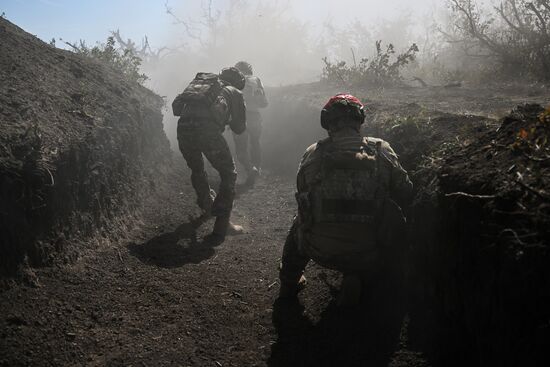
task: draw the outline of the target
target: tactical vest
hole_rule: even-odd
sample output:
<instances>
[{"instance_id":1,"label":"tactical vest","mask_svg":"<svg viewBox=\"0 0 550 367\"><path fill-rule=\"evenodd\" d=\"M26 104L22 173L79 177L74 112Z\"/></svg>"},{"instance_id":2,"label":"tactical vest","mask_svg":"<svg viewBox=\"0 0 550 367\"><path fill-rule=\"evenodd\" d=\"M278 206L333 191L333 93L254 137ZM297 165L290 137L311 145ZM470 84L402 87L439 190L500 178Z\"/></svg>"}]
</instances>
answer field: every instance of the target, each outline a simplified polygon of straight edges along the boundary
<instances>
[{"instance_id":1,"label":"tactical vest","mask_svg":"<svg viewBox=\"0 0 550 367\"><path fill-rule=\"evenodd\" d=\"M297 194L299 205L304 210L310 225L326 223L355 223L374 224L375 218L383 200L387 195L380 181L379 168L379 146L369 143L367 139L363 139L359 148L356 140L351 139L352 144L344 145L329 144L325 141L319 142L313 160L318 162L307 162L313 165L316 174L306 174L306 185L309 191ZM307 165L304 169L308 169Z\"/></svg>"}]
</instances>

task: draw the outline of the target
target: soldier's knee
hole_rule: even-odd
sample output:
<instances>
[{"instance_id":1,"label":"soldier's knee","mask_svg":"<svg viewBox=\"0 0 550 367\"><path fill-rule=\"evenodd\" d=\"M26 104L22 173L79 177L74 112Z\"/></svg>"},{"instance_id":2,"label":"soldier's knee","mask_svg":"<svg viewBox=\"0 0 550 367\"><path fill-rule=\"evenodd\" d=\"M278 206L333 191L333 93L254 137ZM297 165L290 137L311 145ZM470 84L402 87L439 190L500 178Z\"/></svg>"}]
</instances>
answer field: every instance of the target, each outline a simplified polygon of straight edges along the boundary
<instances>
[{"instance_id":1,"label":"soldier's knee","mask_svg":"<svg viewBox=\"0 0 550 367\"><path fill-rule=\"evenodd\" d=\"M191 178L196 177L201 177L206 176L206 172L204 169L204 163L201 157L200 161L199 159L186 159L187 165L191 171Z\"/></svg>"}]
</instances>

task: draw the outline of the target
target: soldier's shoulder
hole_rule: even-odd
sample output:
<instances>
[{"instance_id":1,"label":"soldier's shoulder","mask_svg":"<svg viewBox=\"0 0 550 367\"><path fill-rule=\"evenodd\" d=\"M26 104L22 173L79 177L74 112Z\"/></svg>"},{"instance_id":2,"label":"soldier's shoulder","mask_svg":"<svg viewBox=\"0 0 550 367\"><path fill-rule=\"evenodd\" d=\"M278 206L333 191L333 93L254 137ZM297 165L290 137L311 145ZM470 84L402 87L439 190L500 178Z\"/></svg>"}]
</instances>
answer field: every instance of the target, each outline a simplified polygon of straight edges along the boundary
<instances>
[{"instance_id":1,"label":"soldier's shoulder","mask_svg":"<svg viewBox=\"0 0 550 367\"><path fill-rule=\"evenodd\" d=\"M315 143L310 145L304 152L302 161L304 161L310 157L318 148L318 144L317 142Z\"/></svg>"},{"instance_id":2,"label":"soldier's shoulder","mask_svg":"<svg viewBox=\"0 0 550 367\"><path fill-rule=\"evenodd\" d=\"M320 151L320 149L328 143L330 143L331 139L327 137L328 138L322 139L311 145L306 149L306 153L308 153L312 154L312 153Z\"/></svg>"},{"instance_id":3,"label":"soldier's shoulder","mask_svg":"<svg viewBox=\"0 0 550 367\"><path fill-rule=\"evenodd\" d=\"M380 146L380 153L389 160L393 163L398 161L398 157L397 155L391 146L388 142L382 139L373 137L365 137L365 140L368 145L372 147Z\"/></svg>"},{"instance_id":4,"label":"soldier's shoulder","mask_svg":"<svg viewBox=\"0 0 550 367\"><path fill-rule=\"evenodd\" d=\"M242 92L238 89L230 85L225 85L224 87L223 85L222 91L224 91L230 94L231 95L242 95Z\"/></svg>"},{"instance_id":5,"label":"soldier's shoulder","mask_svg":"<svg viewBox=\"0 0 550 367\"><path fill-rule=\"evenodd\" d=\"M325 142L326 139L325 139L310 145L305 151L302 158L301 165L306 165L314 161L319 156L320 148Z\"/></svg>"},{"instance_id":6,"label":"soldier's shoulder","mask_svg":"<svg viewBox=\"0 0 550 367\"><path fill-rule=\"evenodd\" d=\"M249 75L245 77L247 78L246 79L253 82L260 83L261 83L261 81L259 77L255 75Z\"/></svg>"}]
</instances>

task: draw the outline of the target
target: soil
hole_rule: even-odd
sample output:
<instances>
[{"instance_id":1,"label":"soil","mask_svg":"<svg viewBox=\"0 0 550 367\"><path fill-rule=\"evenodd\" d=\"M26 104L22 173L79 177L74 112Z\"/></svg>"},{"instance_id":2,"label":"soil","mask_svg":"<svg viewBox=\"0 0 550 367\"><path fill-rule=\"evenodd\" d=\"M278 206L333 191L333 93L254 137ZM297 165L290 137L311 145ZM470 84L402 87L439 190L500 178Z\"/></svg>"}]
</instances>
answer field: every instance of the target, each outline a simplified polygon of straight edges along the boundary
<instances>
[{"instance_id":1,"label":"soil","mask_svg":"<svg viewBox=\"0 0 550 367\"><path fill-rule=\"evenodd\" d=\"M354 90L368 104L369 123L363 132L386 139L393 145L417 187L417 197L408 212L410 220L410 242L406 253L405 282L382 273L369 281L361 307L348 309L337 306L341 275L310 263L305 274L309 281L296 302L277 300L279 262L285 237L295 212L294 173L303 149L325 134L319 127L319 106L337 90L322 84L269 89L271 106L264 114L265 171L254 189L239 192L232 219L245 227L246 234L227 238L223 244L213 247L203 240L212 227L212 219L197 226L195 199L184 162L179 158L163 161L164 173L149 172L151 164L135 167L138 173L144 169L157 179L142 200L137 200L141 221L138 226L120 225L116 215L97 222L117 227L122 234L118 239L106 232L106 240L78 249L78 258L67 264L54 263L47 267L24 267L24 278L0 293L0 366L140 365L223 366L331 366L542 365L539 360L548 340L548 223L547 187L550 181L546 148L547 122L538 119L542 109L537 106L523 106L501 121L520 101L548 105L550 93L536 86L496 88L423 88L380 91ZM153 158L162 156L166 140L149 141ZM519 213L520 220L503 220L510 212ZM124 190L111 196L129 199Z\"/></svg>"},{"instance_id":2,"label":"soil","mask_svg":"<svg viewBox=\"0 0 550 367\"><path fill-rule=\"evenodd\" d=\"M14 275L24 264L39 266L63 259L69 261L77 257L80 251L92 247L94 242L105 241L125 236L125 231L133 226L140 211L140 198L148 194L167 166L170 156L169 144L163 130L161 108L164 100L142 86L124 79L119 73L92 59L50 46L0 16L0 204L0 275Z\"/></svg>"},{"instance_id":3,"label":"soil","mask_svg":"<svg viewBox=\"0 0 550 367\"><path fill-rule=\"evenodd\" d=\"M548 322L550 315L550 297L546 291L550 286L550 215L550 196L547 191L550 182L548 137L550 133L548 114L540 105L527 104L516 107L510 115L501 120L498 130L490 130L477 135L476 139L463 144L462 148L448 153L445 158L434 165L439 167L434 170L438 194L431 215L426 206L420 207L415 217L435 215L438 219L432 227L437 237L425 236L418 245L418 255L423 258L437 260L424 266L436 295L435 300L444 320L468 342L482 364L509 365L549 365L548 351L550 347L550 329Z\"/></svg>"},{"instance_id":4,"label":"soil","mask_svg":"<svg viewBox=\"0 0 550 367\"><path fill-rule=\"evenodd\" d=\"M148 204L145 223L130 242L114 243L87 255L71 266L34 269L35 287L17 286L1 294L0 307L3 316L0 320L0 365L91 365L274 366L358 366L367 364L377 366L425 366L429 363L411 339L408 326L419 321L406 305L404 291L387 290L383 282L372 288L368 310L343 310L336 307L333 295L338 292L340 278L335 272L324 270L312 264L307 270L308 284L300 296L300 303L276 301L278 289L278 262L286 234L296 208L290 180L272 175L262 177L254 190L240 194L232 219L245 227L247 234L229 238L219 247L211 247L201 242L212 226L212 220L195 229L187 217L196 211L187 172L179 159L170 180L171 184Z\"/></svg>"}]
</instances>

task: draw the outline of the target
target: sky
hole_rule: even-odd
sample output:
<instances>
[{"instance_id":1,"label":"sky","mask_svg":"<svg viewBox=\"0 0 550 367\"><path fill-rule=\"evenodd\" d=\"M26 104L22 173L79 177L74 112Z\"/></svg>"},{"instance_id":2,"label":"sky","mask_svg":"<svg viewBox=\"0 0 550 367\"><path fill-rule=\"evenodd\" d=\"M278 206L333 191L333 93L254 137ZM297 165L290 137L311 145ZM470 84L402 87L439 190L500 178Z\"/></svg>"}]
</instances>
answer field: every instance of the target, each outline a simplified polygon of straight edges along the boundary
<instances>
[{"instance_id":1,"label":"sky","mask_svg":"<svg viewBox=\"0 0 550 367\"><path fill-rule=\"evenodd\" d=\"M60 38L72 42L82 39L91 44L105 40L109 35L109 31L120 29L122 36L139 42L146 34L153 47L161 47L175 39L174 34L178 32L173 20L165 11L165 3L178 12L178 16L184 17L199 14L203 0L38 0L0 0L0 14L5 12L5 17L28 32L48 42L53 38ZM341 25L358 18L368 21L391 18L397 12L409 12L420 15L430 11L434 4L441 4L445 0L342 0L338 1L318 0L288 0L292 14L316 27L328 20ZM229 0L213 0L213 6L223 10ZM251 4L259 0L248 0Z\"/></svg>"}]
</instances>

